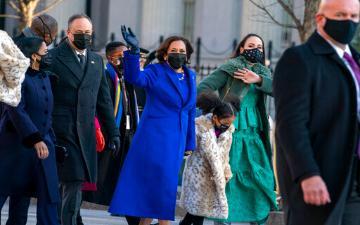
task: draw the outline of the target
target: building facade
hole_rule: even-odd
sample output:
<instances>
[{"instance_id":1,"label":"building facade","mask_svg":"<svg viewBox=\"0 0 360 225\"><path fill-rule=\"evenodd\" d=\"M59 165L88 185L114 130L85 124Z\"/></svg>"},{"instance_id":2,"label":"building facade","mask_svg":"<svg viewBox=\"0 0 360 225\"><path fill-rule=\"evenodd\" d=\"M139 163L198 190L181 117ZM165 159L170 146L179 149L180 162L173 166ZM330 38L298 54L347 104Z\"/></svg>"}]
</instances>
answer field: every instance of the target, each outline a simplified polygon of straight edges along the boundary
<instances>
[{"instance_id":1,"label":"building facade","mask_svg":"<svg viewBox=\"0 0 360 225\"><path fill-rule=\"evenodd\" d=\"M64 0L48 13L58 19L60 32L59 37L64 36L67 26L67 19L74 13L86 13L93 19L95 34L94 44L96 49L102 52L106 43L112 40L122 40L120 28L122 24L131 27L139 39L142 47L152 50L157 48L161 40L171 35L181 35L187 37L193 44L196 51L192 59L192 64L209 65L213 66L221 64L224 60L230 56L237 43L248 33L256 33L264 38L268 57L275 61L281 54L285 48L289 47L296 38L296 33L272 23L262 16L262 12L258 9L248 0L130 0ZM279 5L273 5L271 9L274 14L280 21L287 22L289 18ZM0 22L10 34L14 34L17 21L13 19L7 19ZM14 13L10 7L3 4L4 0L0 0L0 12ZM39 8L43 8L54 0L43 0ZM270 2L272 0L264 0L264 2Z\"/></svg>"}]
</instances>

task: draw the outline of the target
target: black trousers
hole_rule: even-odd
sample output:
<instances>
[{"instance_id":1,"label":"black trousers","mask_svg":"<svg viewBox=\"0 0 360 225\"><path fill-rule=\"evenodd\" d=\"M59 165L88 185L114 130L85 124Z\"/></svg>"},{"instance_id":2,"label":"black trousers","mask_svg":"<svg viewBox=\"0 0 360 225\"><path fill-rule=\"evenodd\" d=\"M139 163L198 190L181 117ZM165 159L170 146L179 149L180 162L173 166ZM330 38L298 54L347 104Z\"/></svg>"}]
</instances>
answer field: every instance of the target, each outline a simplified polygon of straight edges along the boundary
<instances>
[{"instance_id":1,"label":"black trousers","mask_svg":"<svg viewBox=\"0 0 360 225\"><path fill-rule=\"evenodd\" d=\"M360 170L360 161L356 155L356 159L355 168L353 172L355 173L355 178L353 183L351 192L347 201L344 212L341 225L359 225L360 223Z\"/></svg>"},{"instance_id":2,"label":"black trousers","mask_svg":"<svg viewBox=\"0 0 360 225\"><path fill-rule=\"evenodd\" d=\"M140 218L138 217L129 216L125 216L125 217L127 221L128 225L139 225L140 221Z\"/></svg>"},{"instance_id":3,"label":"black trousers","mask_svg":"<svg viewBox=\"0 0 360 225\"><path fill-rule=\"evenodd\" d=\"M179 225L203 225L204 219L204 217L200 216L193 215L189 213L188 212L180 223Z\"/></svg>"},{"instance_id":4,"label":"black trousers","mask_svg":"<svg viewBox=\"0 0 360 225\"><path fill-rule=\"evenodd\" d=\"M77 217L80 210L81 205L82 201L82 186L83 182L81 181L78 181L74 182L61 182L60 184L61 200L61 208L60 212L61 224L66 225L77 225Z\"/></svg>"}]
</instances>

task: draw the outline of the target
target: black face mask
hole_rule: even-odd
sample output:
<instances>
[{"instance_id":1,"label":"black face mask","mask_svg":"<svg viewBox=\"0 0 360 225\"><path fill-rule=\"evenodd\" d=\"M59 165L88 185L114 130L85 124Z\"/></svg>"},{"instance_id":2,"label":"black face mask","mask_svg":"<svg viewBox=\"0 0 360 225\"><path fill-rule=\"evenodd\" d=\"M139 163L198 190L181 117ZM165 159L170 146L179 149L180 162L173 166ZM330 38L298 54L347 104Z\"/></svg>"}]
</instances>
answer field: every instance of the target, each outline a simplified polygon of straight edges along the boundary
<instances>
[{"instance_id":1,"label":"black face mask","mask_svg":"<svg viewBox=\"0 0 360 225\"><path fill-rule=\"evenodd\" d=\"M87 48L91 45L92 39L92 35L88 34L73 34L74 38L73 44L80 50L83 50Z\"/></svg>"},{"instance_id":2,"label":"black face mask","mask_svg":"<svg viewBox=\"0 0 360 225\"><path fill-rule=\"evenodd\" d=\"M263 63L264 58L264 54L258 48L255 48L251 49L245 49L241 55L245 57L245 59L252 63Z\"/></svg>"},{"instance_id":3,"label":"black face mask","mask_svg":"<svg viewBox=\"0 0 360 225\"><path fill-rule=\"evenodd\" d=\"M219 127L215 125L215 130L220 132L221 133L226 132L229 128L230 126L222 124L219 126Z\"/></svg>"},{"instance_id":4,"label":"black face mask","mask_svg":"<svg viewBox=\"0 0 360 225\"><path fill-rule=\"evenodd\" d=\"M119 58L120 64L118 65L113 65L119 77L120 78L123 74L124 72L123 59L122 57Z\"/></svg>"},{"instance_id":5,"label":"black face mask","mask_svg":"<svg viewBox=\"0 0 360 225\"><path fill-rule=\"evenodd\" d=\"M53 61L53 58L51 54L45 54L47 55L42 55L41 57L40 64L39 66L40 70L48 70L50 67Z\"/></svg>"},{"instance_id":6,"label":"black face mask","mask_svg":"<svg viewBox=\"0 0 360 225\"><path fill-rule=\"evenodd\" d=\"M168 54L168 58L167 60L170 65L173 69L178 69L182 67L186 62L186 54L178 53L170 53Z\"/></svg>"},{"instance_id":7,"label":"black face mask","mask_svg":"<svg viewBox=\"0 0 360 225\"><path fill-rule=\"evenodd\" d=\"M123 65L123 57L119 57L119 61L120 63L121 64L117 65L117 68L121 71L122 71L124 66Z\"/></svg>"},{"instance_id":8,"label":"black face mask","mask_svg":"<svg viewBox=\"0 0 360 225\"><path fill-rule=\"evenodd\" d=\"M355 22L351 20L334 20L327 18L326 19L326 23L324 27L325 32L336 41L342 44L349 44L353 38L355 34L357 29L358 23Z\"/></svg>"}]
</instances>

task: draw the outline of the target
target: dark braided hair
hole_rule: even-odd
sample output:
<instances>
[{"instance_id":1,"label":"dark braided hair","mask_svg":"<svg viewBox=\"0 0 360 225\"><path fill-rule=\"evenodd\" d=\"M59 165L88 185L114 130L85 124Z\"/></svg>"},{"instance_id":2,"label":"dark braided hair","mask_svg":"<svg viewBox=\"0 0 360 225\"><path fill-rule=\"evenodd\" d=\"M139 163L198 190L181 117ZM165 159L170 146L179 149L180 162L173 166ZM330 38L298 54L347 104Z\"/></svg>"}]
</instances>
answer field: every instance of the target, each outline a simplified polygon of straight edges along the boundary
<instances>
[{"instance_id":1,"label":"dark braided hair","mask_svg":"<svg viewBox=\"0 0 360 225\"><path fill-rule=\"evenodd\" d=\"M224 100L221 100L218 95L214 92L208 92L208 91L202 93L198 95L197 100L197 107L202 110L203 115L204 114L213 113L213 115L215 115L220 119L228 118L234 116L237 111L239 111L240 105L240 103L239 98L233 95L227 95Z\"/></svg>"}]
</instances>

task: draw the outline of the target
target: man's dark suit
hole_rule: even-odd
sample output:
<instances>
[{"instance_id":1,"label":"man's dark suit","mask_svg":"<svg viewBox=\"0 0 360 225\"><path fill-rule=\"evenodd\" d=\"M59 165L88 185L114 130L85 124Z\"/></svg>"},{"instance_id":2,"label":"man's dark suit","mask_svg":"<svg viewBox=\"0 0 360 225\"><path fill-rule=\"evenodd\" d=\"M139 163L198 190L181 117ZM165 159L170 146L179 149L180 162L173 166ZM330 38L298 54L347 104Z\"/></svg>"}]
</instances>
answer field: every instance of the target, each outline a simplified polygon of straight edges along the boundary
<instances>
[{"instance_id":1,"label":"man's dark suit","mask_svg":"<svg viewBox=\"0 0 360 225\"><path fill-rule=\"evenodd\" d=\"M74 204L69 202L76 201L76 207L80 206L81 192L79 193L83 181L96 182L97 170L97 162L94 121L95 111L109 139L119 135L118 129L115 127L112 104L107 84L104 74L104 66L102 58L98 55L88 50L86 54L86 65L84 70L80 65L79 60L67 40L58 47L50 51L54 59L51 70L54 73L58 75L58 81L53 87L54 103L53 122L53 126L57 139L57 144L64 146L69 150L69 156L62 165L59 165L59 172L60 182L63 187L63 209L69 210L73 210ZM72 218L76 216L77 212L70 212ZM71 224L71 222L64 221L62 223ZM71 205L66 206L67 202Z\"/></svg>"},{"instance_id":2,"label":"man's dark suit","mask_svg":"<svg viewBox=\"0 0 360 225\"><path fill-rule=\"evenodd\" d=\"M348 197L355 179L353 171L357 168L355 157L358 138L357 95L355 83L350 71L331 45L316 32L315 32L304 45L288 49L281 58L276 69L273 83L274 87L273 92L275 98L276 112L276 133L278 174L280 189L285 205L285 211L288 224L295 225L319 225L323 224L332 225L339 225L341 220ZM331 203L322 207L311 206L304 203L300 181L313 175L320 175L325 182L330 193ZM360 56L352 48L352 54L355 60L359 61Z\"/></svg>"}]
</instances>

